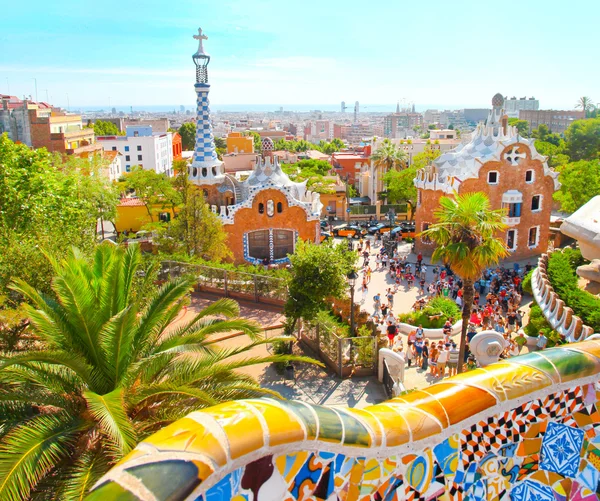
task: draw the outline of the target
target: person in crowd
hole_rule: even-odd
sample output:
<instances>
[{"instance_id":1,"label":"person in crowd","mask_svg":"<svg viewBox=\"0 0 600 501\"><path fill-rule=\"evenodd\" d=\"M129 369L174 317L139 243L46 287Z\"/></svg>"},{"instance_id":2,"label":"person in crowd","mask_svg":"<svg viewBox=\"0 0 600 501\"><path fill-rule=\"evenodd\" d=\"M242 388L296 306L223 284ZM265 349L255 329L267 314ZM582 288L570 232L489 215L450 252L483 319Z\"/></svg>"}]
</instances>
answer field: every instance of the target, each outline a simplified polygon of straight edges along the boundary
<instances>
[{"instance_id":1,"label":"person in crowd","mask_svg":"<svg viewBox=\"0 0 600 501\"><path fill-rule=\"evenodd\" d=\"M423 371L427 371L429 362L429 340L425 339L424 343L423 344L421 362L421 368Z\"/></svg>"},{"instance_id":2,"label":"person in crowd","mask_svg":"<svg viewBox=\"0 0 600 501\"><path fill-rule=\"evenodd\" d=\"M448 361L448 357L449 353L450 343L444 343L439 352L437 360L437 371L438 377L443 378L445 377L446 365Z\"/></svg>"},{"instance_id":3,"label":"person in crowd","mask_svg":"<svg viewBox=\"0 0 600 501\"><path fill-rule=\"evenodd\" d=\"M395 324L391 320L387 322L387 328L388 346L391 350L393 347L395 338L397 334L397 328Z\"/></svg>"},{"instance_id":4,"label":"person in crowd","mask_svg":"<svg viewBox=\"0 0 600 501\"><path fill-rule=\"evenodd\" d=\"M536 347L538 350L542 350L546 348L548 340L543 331L539 330L538 338L536 342Z\"/></svg>"},{"instance_id":5,"label":"person in crowd","mask_svg":"<svg viewBox=\"0 0 600 501\"><path fill-rule=\"evenodd\" d=\"M448 351L447 365L450 377L451 377L457 374L458 365L459 361L460 353L456 343L451 343L450 348Z\"/></svg>"},{"instance_id":6,"label":"person in crowd","mask_svg":"<svg viewBox=\"0 0 600 501\"><path fill-rule=\"evenodd\" d=\"M406 353L407 367L410 368L415 360L416 354L413 342L409 340L407 343L407 351Z\"/></svg>"},{"instance_id":7,"label":"person in crowd","mask_svg":"<svg viewBox=\"0 0 600 501\"><path fill-rule=\"evenodd\" d=\"M434 377L437 377L437 361L439 353L437 346L436 346L434 342L431 347L429 359L430 374Z\"/></svg>"}]
</instances>

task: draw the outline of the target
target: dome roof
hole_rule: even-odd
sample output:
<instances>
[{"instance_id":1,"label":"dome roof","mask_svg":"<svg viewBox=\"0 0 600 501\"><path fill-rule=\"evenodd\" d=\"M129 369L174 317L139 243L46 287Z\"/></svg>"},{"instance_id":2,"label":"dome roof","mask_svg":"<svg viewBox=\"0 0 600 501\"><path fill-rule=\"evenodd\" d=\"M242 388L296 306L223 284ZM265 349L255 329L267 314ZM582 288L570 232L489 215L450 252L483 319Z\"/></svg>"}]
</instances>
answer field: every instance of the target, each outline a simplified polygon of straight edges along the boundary
<instances>
[{"instance_id":1,"label":"dome roof","mask_svg":"<svg viewBox=\"0 0 600 501\"><path fill-rule=\"evenodd\" d=\"M262 151L273 151L274 149L274 144L271 138L267 137L263 137L261 145L262 147Z\"/></svg>"},{"instance_id":2,"label":"dome roof","mask_svg":"<svg viewBox=\"0 0 600 501\"><path fill-rule=\"evenodd\" d=\"M499 93L498 93L494 95L492 99L492 106L494 107L501 108L504 104L504 97Z\"/></svg>"}]
</instances>

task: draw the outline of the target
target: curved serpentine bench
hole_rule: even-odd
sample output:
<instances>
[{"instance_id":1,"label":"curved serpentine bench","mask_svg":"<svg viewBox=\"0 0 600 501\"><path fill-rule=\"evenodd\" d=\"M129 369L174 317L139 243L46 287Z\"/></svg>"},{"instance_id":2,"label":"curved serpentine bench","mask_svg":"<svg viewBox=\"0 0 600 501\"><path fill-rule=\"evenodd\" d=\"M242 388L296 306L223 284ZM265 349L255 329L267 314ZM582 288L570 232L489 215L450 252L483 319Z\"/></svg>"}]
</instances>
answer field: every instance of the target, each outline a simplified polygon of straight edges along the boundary
<instances>
[{"instance_id":1,"label":"curved serpentine bench","mask_svg":"<svg viewBox=\"0 0 600 501\"><path fill-rule=\"evenodd\" d=\"M564 336L570 342L581 341L593 334L593 329L583 323L582 319L574 314L572 309L565 305L565 304L556 293L551 285L548 277L547 268L549 259L547 254L543 254L538 261L538 267L533 271L531 283L534 299L541 309L544 316L552 328Z\"/></svg>"},{"instance_id":2,"label":"curved serpentine bench","mask_svg":"<svg viewBox=\"0 0 600 501\"><path fill-rule=\"evenodd\" d=\"M547 501L558 499L585 499L598 488L600 458L600 340L594 339L525 355L446 379L429 387L364 409L331 408L299 402L259 399L231 402L194 412L146 439L101 479L86 499L95 500L247 500L344 500L493 499L522 501L536 499Z\"/></svg>"}]
</instances>

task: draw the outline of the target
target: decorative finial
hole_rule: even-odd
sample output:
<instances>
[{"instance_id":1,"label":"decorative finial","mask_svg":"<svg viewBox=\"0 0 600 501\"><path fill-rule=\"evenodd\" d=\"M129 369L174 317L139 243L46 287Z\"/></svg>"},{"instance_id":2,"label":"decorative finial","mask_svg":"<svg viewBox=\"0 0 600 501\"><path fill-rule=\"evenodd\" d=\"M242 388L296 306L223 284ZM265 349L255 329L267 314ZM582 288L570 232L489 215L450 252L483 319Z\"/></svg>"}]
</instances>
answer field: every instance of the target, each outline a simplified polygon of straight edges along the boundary
<instances>
[{"instance_id":1,"label":"decorative finial","mask_svg":"<svg viewBox=\"0 0 600 501\"><path fill-rule=\"evenodd\" d=\"M199 46L197 52L197 54L204 54L203 44L203 40L207 40L208 36L203 34L202 28L198 28L198 34L193 36L193 38L199 41Z\"/></svg>"}]
</instances>

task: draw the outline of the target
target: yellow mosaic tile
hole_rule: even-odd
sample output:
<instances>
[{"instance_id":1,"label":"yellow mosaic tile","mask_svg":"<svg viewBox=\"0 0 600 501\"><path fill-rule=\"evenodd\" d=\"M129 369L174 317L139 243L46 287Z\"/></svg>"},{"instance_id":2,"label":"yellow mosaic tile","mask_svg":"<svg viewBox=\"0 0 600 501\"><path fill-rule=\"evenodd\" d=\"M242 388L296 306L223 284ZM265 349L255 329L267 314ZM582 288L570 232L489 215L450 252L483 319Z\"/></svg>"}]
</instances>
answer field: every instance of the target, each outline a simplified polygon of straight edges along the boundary
<instances>
[{"instance_id":1,"label":"yellow mosaic tile","mask_svg":"<svg viewBox=\"0 0 600 501\"><path fill-rule=\"evenodd\" d=\"M429 415L407 406L396 405L395 407L398 408L407 422L411 431L413 441L414 440L418 440L429 437L442 431L442 426Z\"/></svg>"},{"instance_id":2,"label":"yellow mosaic tile","mask_svg":"<svg viewBox=\"0 0 600 501\"><path fill-rule=\"evenodd\" d=\"M225 432L228 438L231 458L235 459L260 448L264 446L264 442L263 429L259 420L246 406L238 402L230 402L221 404L199 412L205 412L211 415L215 419Z\"/></svg>"},{"instance_id":3,"label":"yellow mosaic tile","mask_svg":"<svg viewBox=\"0 0 600 501\"><path fill-rule=\"evenodd\" d=\"M215 461L216 464L220 466L226 464L227 460L226 452L219 440L209 431L195 420L185 417L168 426L144 440L144 442L148 443L162 451L188 451L203 454Z\"/></svg>"},{"instance_id":4,"label":"yellow mosaic tile","mask_svg":"<svg viewBox=\"0 0 600 501\"><path fill-rule=\"evenodd\" d=\"M281 475L289 485L305 463L309 456L309 453L305 451L301 451L294 454L278 456L275 460L275 466Z\"/></svg>"},{"instance_id":5,"label":"yellow mosaic tile","mask_svg":"<svg viewBox=\"0 0 600 501\"><path fill-rule=\"evenodd\" d=\"M273 404L257 400L247 401L264 416L269 430L269 445L274 446L293 442L305 440L305 433L300 423L293 414Z\"/></svg>"},{"instance_id":6,"label":"yellow mosaic tile","mask_svg":"<svg viewBox=\"0 0 600 501\"><path fill-rule=\"evenodd\" d=\"M205 480L208 476L214 472L214 469L209 465L201 461L196 460L192 460L192 462L198 469L198 478L202 480Z\"/></svg>"},{"instance_id":7,"label":"yellow mosaic tile","mask_svg":"<svg viewBox=\"0 0 600 501\"><path fill-rule=\"evenodd\" d=\"M499 402L504 401L508 398L506 395L499 380L495 377L494 373L485 369L476 369L476 370L465 372L444 380L445 383L458 384L463 384L483 388L493 393L497 397Z\"/></svg>"},{"instance_id":8,"label":"yellow mosaic tile","mask_svg":"<svg viewBox=\"0 0 600 501\"><path fill-rule=\"evenodd\" d=\"M512 364L499 362L484 369L488 372L497 380L500 386L492 389L497 392L503 390L508 399L515 399L530 393L552 385L553 381L546 375L542 372L532 367L523 365L516 367Z\"/></svg>"},{"instance_id":9,"label":"yellow mosaic tile","mask_svg":"<svg viewBox=\"0 0 600 501\"><path fill-rule=\"evenodd\" d=\"M387 447L401 445L410 442L410 432L407 425L401 416L387 405L383 404L369 407L369 411L376 415L384 428L386 440L385 444Z\"/></svg>"},{"instance_id":10,"label":"yellow mosaic tile","mask_svg":"<svg viewBox=\"0 0 600 501\"><path fill-rule=\"evenodd\" d=\"M377 418L371 413L361 409L348 408L344 411L349 414L354 415L366 425L370 430L372 435L372 439L371 447L378 447L382 445L382 434L381 427Z\"/></svg>"},{"instance_id":11,"label":"yellow mosaic tile","mask_svg":"<svg viewBox=\"0 0 600 501\"><path fill-rule=\"evenodd\" d=\"M457 385L445 383L439 383L428 388L426 391L436 398L444 407L448 415L449 420L452 425L457 423L469 417L492 407L496 405L496 399L486 391L477 388L461 385Z\"/></svg>"},{"instance_id":12,"label":"yellow mosaic tile","mask_svg":"<svg viewBox=\"0 0 600 501\"><path fill-rule=\"evenodd\" d=\"M445 410L440 402L424 391L417 391L407 395L404 397L393 399L390 403L400 402L412 407L415 407L421 409L438 420L439 420L443 427L447 427L449 425L447 416Z\"/></svg>"}]
</instances>

